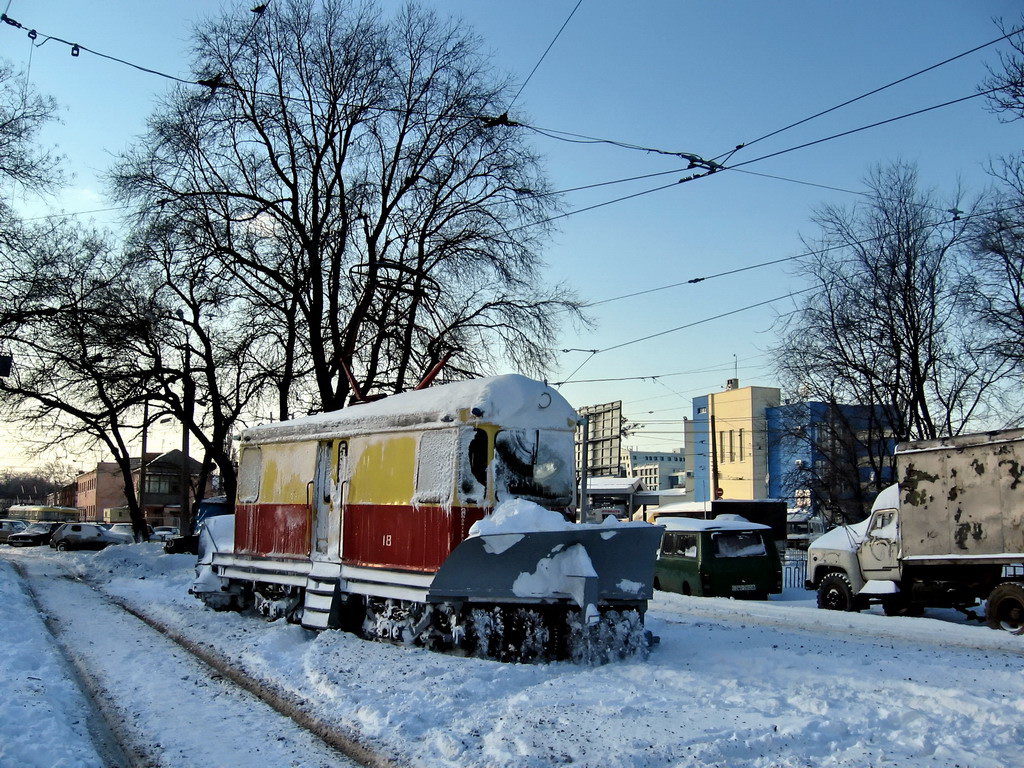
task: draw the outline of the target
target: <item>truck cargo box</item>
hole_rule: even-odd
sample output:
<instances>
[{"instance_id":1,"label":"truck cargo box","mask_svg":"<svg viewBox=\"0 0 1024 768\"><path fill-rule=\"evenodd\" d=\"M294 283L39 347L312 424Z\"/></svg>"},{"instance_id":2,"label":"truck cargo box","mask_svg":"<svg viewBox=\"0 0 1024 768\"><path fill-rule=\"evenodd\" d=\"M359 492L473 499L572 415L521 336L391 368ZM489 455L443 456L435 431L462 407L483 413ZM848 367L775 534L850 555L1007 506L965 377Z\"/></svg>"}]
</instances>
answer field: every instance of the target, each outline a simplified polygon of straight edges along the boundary
<instances>
[{"instance_id":1,"label":"truck cargo box","mask_svg":"<svg viewBox=\"0 0 1024 768\"><path fill-rule=\"evenodd\" d=\"M1022 461L1024 457L1024 429L1018 429L901 443L895 451L900 492L903 561L956 560L983 562L1019 562L1024 556L1024 489Z\"/></svg>"}]
</instances>

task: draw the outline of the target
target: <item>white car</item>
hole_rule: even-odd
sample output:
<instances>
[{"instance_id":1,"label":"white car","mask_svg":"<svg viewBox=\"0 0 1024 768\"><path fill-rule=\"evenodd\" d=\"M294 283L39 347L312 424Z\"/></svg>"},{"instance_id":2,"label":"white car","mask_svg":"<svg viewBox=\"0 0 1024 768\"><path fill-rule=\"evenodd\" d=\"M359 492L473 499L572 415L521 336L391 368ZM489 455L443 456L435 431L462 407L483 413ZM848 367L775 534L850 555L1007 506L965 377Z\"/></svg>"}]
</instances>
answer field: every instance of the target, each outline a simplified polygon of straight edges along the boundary
<instances>
[{"instance_id":1,"label":"white car","mask_svg":"<svg viewBox=\"0 0 1024 768\"><path fill-rule=\"evenodd\" d=\"M150 541L166 541L178 535L180 530L176 527L170 526L156 526L150 536Z\"/></svg>"},{"instance_id":2,"label":"white car","mask_svg":"<svg viewBox=\"0 0 1024 768\"><path fill-rule=\"evenodd\" d=\"M115 538L122 543L135 543L134 529L131 523L115 523L108 530L108 534Z\"/></svg>"}]
</instances>

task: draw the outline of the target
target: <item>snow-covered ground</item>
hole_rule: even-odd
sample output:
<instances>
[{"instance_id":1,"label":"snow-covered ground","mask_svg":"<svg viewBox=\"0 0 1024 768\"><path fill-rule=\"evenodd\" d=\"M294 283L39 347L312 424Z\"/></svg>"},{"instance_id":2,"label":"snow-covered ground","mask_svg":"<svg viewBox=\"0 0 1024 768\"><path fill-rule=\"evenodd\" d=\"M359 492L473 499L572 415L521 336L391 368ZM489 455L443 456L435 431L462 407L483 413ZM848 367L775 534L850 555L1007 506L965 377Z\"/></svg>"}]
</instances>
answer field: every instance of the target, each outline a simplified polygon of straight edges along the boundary
<instances>
[{"instance_id":1,"label":"snow-covered ground","mask_svg":"<svg viewBox=\"0 0 1024 768\"><path fill-rule=\"evenodd\" d=\"M127 668L148 669L150 674L106 672L107 694L142 712L150 701L177 701L210 684L192 671L156 672L179 662L170 649L154 646L141 653L131 627L98 609L83 611L76 581L57 589L59 563L190 637L210 643L250 673L295 696L322 719L363 735L378 751L410 765L434 767L557 765L645 768L665 766L958 766L984 768L1021 764L1024 751L1024 639L964 621L954 612L930 612L924 619L817 611L811 593L796 590L764 604L657 594L647 624L662 640L648 659L587 668L570 664L513 665L366 642L341 632L312 633L293 625L209 610L187 594L193 558L166 555L154 544L114 547L99 553L55 553L48 549L0 549L3 559L21 563L45 610L56 619L95 625L95 636L85 638ZM89 743L85 703L69 679L47 631L11 566L0 559L0 589L6 609L0 613L0 654L8 680L0 704L0 766L102 766ZM274 714L257 714L243 727L250 765L322 765L324 757L295 737L271 757L268 752L283 734ZM199 731L206 740L237 746L239 705L220 697L222 710L214 714L203 699L194 717L208 718ZM194 745L184 738L174 749L157 749L161 766L195 766ZM138 725L157 744L188 728L173 715L169 727L156 721Z\"/></svg>"}]
</instances>

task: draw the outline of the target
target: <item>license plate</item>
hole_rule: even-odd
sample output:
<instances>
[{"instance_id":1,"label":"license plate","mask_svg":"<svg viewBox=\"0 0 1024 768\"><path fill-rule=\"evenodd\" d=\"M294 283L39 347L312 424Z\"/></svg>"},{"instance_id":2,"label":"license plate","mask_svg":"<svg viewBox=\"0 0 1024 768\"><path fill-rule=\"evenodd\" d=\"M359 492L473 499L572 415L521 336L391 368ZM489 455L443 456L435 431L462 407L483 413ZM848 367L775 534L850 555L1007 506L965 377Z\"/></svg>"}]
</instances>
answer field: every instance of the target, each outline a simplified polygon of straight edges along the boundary
<instances>
[{"instance_id":1,"label":"license plate","mask_svg":"<svg viewBox=\"0 0 1024 768\"><path fill-rule=\"evenodd\" d=\"M744 584L740 585L733 585L732 590L735 591L753 591L756 589L756 585L750 584Z\"/></svg>"}]
</instances>

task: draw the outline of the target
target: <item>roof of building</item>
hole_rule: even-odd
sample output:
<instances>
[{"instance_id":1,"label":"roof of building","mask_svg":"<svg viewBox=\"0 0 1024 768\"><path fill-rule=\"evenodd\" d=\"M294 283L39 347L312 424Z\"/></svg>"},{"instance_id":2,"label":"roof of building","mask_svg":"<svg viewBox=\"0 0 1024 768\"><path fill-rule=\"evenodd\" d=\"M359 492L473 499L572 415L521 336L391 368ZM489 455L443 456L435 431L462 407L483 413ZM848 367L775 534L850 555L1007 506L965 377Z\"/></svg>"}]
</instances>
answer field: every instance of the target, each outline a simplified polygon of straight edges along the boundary
<instances>
[{"instance_id":1,"label":"roof of building","mask_svg":"<svg viewBox=\"0 0 1024 768\"><path fill-rule=\"evenodd\" d=\"M642 480L638 477L588 477L587 482L587 495L594 494L620 493L624 494L633 493L643 489Z\"/></svg>"}]
</instances>

